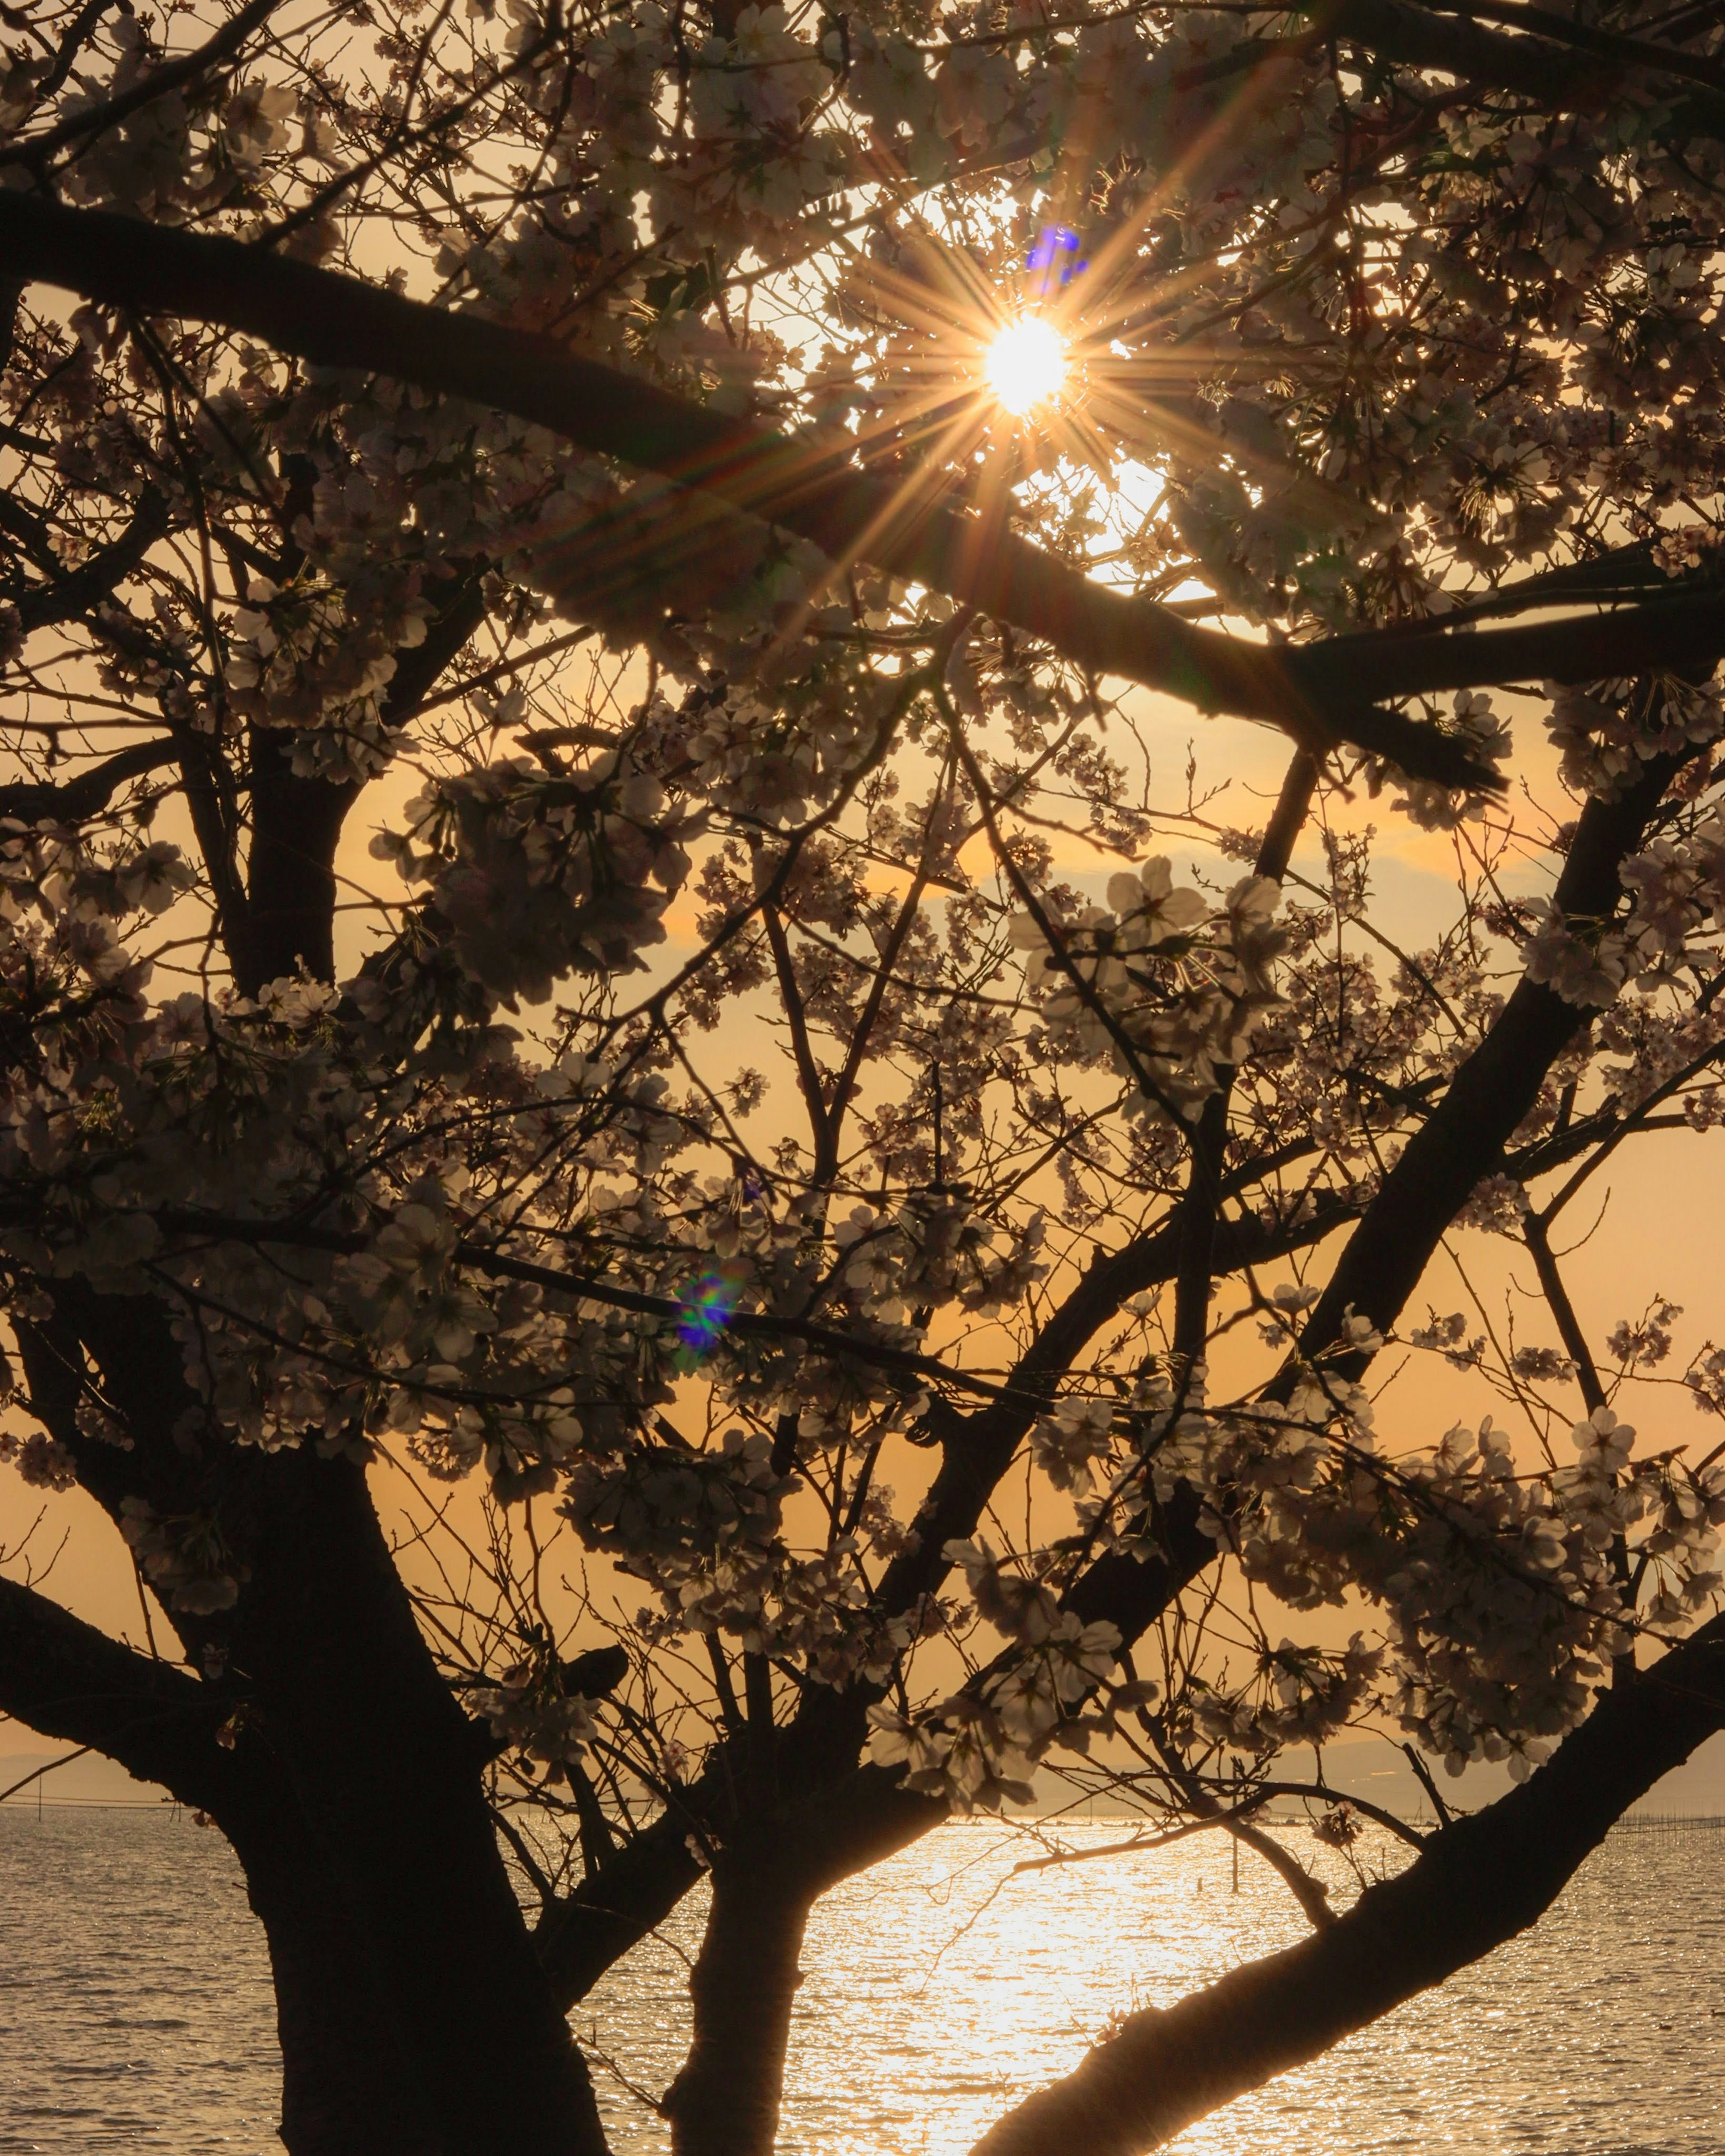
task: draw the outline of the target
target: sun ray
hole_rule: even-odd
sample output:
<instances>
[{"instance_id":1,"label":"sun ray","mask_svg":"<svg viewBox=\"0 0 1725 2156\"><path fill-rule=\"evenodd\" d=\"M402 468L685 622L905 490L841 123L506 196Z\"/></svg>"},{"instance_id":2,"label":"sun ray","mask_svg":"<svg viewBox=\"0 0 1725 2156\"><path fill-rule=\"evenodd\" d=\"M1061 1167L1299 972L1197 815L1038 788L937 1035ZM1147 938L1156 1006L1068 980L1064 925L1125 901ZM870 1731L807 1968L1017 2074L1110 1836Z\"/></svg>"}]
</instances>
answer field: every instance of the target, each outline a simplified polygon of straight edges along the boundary
<instances>
[{"instance_id":1,"label":"sun ray","mask_svg":"<svg viewBox=\"0 0 1725 2156\"><path fill-rule=\"evenodd\" d=\"M918 465L906 474L879 513L863 527L841 552L832 557L825 574L811 588L773 639L774 648L788 647L812 613L843 575L867 557L869 548L888 534L904 530L951 490L952 480L947 465L967 436L966 455L988 434L988 423L979 400L972 397L953 419L944 442Z\"/></svg>"}]
</instances>

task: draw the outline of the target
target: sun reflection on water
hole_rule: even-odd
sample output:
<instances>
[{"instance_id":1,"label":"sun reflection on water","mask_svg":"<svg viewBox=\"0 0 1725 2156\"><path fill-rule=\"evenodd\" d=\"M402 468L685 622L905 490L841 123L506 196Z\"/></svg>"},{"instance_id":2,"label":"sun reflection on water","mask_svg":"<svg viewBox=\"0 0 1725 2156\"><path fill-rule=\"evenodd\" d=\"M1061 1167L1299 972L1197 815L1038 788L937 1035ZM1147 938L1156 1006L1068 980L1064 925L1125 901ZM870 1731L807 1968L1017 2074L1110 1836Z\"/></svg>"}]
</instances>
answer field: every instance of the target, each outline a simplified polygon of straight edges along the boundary
<instances>
[{"instance_id":1,"label":"sun reflection on water","mask_svg":"<svg viewBox=\"0 0 1725 2156\"><path fill-rule=\"evenodd\" d=\"M1034 1851L1017 1831L981 1820L954 1824L824 1900L810 1924L793 2026L778 2156L962 2156L1012 2102L1076 2065L1117 2011L1168 2005L1239 1964L1304 1936L1305 1923L1279 1880L1247 1856L1233 1895L1227 1850L1202 1838L1165 1849L1009 1878L1012 1864ZM1230 2105L1170 2144L1175 2156L1720 2156L1725 2055L1697 1992L1725 2004L1725 1832L1661 1849L1659 1837L1614 1841L1591 1861L1543 1926L1318 2061ZM664 2087L687 2042L684 1965L668 1947L648 1945L633 1975L614 1971L577 2018L597 2015L601 2046L639 2083ZM658 2156L670 2146L663 2127L601 2073L596 2076L618 2156ZM1298 1854L1348 1901L1345 1860L1300 1835ZM1119 1821L1062 1825L1058 1837L1071 1847L1121 1838ZM704 1910L685 1907L666 1929L687 1952L696 1948ZM1397 1866L1404 1856L1372 1832L1361 1845L1368 1868Z\"/></svg>"}]
</instances>

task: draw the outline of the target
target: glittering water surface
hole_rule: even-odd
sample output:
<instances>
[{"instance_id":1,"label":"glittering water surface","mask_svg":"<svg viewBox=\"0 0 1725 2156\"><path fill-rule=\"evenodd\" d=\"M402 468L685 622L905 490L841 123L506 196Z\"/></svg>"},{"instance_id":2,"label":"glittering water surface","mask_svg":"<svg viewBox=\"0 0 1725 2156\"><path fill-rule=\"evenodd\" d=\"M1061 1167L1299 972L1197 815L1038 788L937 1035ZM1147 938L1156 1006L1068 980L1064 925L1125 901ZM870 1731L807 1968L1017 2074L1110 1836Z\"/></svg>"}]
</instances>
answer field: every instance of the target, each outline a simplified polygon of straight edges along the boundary
<instances>
[{"instance_id":1,"label":"glittering water surface","mask_svg":"<svg viewBox=\"0 0 1725 2156\"><path fill-rule=\"evenodd\" d=\"M1283 1887L1247 1854L1235 1895L1227 1849L1201 1836L1170 1849L1015 1874L1012 1866L1038 1851L1027 1830L973 1821L952 1825L822 1903L805 1949L789 2064L782 2156L958 2156L1014 2098L1073 2066L1114 2011L1173 2000L1305 1929ZM1725 1830L1614 1836L1537 1931L1317 2062L1235 2103L1182 2137L1178 2156L1374 2156L1454 2150L1460 2156L1725 2156ZM274 2034L264 1955L226 1845L179 1814L0 1810L0 2151L75 2152L124 2147L261 2155L275 2150ZM660 2156L664 2130L616 2076L657 2091L674 2073L687 2031L684 1960L699 1940L695 1901L583 2006L576 2025L615 2068L595 2070L618 2156ZM1062 1825L1058 1838L1079 1850L1121 1838L1117 1821ZM1299 1852L1340 1882L1340 1860L1299 1835Z\"/></svg>"},{"instance_id":2,"label":"glittering water surface","mask_svg":"<svg viewBox=\"0 0 1725 2156\"><path fill-rule=\"evenodd\" d=\"M0 1808L0 2151L54 2151L54 2156L118 2148L282 2156L276 2133L280 2063L264 1938L245 1902L239 1865L218 1835L165 1811L14 1806Z\"/></svg>"}]
</instances>

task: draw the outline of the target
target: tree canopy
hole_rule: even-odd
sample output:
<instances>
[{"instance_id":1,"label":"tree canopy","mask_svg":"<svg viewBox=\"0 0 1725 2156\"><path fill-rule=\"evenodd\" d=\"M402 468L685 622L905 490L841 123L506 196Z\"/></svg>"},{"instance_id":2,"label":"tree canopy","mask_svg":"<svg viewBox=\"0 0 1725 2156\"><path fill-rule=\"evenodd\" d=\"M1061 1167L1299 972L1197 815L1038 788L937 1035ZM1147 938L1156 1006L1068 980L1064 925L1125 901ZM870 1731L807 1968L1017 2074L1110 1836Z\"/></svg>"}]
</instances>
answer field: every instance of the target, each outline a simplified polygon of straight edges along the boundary
<instances>
[{"instance_id":1,"label":"tree canopy","mask_svg":"<svg viewBox=\"0 0 1725 2156\"><path fill-rule=\"evenodd\" d=\"M606 2148L570 2009L688 1894L709 1893L690 2056L662 2102L685 2156L768 2156L805 1918L819 1894L963 1811L1107 1791L1163 1827L1233 1834L1280 1871L1312 1924L1306 1943L1119 2030L986 2136L988 2156L1144 2149L1534 1922L1617 1817L1725 1720L1723 1349L1671 1357L1681 1281L1625 1281L1615 1332L1589 1330L1563 1270L1591 1204L1650 1132L1702 1147L1725 1116L1721 535L1725 19L1712 6L1363 0L1292 8L876 0L849 9L533 0L26 0L0 44L0 1297L12 1357L0 1460L135 1569L150 1638L134 1648L55 1601L45 1532L13 1482L0 1591L0 1710L164 1784L228 1835L270 1943L295 2156ZM1405 1743L1432 1816L1376 1815L1409 1860L1340 1912L1267 1820L1282 1795L1348 1840L1322 1749L1351 1728ZM1445 864L1445 918L1406 932L1376 870L1394 855ZM1462 1815L1445 1774L1507 1762L1513 1793Z\"/></svg>"}]
</instances>

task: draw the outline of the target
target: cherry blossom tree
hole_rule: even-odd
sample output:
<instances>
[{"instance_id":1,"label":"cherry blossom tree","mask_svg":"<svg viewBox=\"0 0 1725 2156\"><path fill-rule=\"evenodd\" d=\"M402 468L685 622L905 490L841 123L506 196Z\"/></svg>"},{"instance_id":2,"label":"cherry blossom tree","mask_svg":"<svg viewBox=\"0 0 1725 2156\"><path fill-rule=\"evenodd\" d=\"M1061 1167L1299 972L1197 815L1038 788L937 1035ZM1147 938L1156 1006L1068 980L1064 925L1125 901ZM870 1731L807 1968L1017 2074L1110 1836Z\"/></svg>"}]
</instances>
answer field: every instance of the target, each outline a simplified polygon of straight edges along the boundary
<instances>
[{"instance_id":1,"label":"cherry blossom tree","mask_svg":"<svg viewBox=\"0 0 1725 2156\"><path fill-rule=\"evenodd\" d=\"M10 1348L0 1711L163 1784L228 1836L270 1943L295 2156L606 2147L571 2010L691 1893L707 1895L690 2054L661 2104L687 2156L765 2156L774 2139L803 1927L819 1895L965 1810L1106 1790L1163 1830L1233 1835L1278 1868L1311 1923L1306 1941L1112 2035L985 2137L990 2156L1147 2148L1533 1923L1620 1814L1725 1720L1715 1440L1639 1440L1625 1410L1661 1383L1725 1411L1725 1350L1670 1361L1676 1307L1640 1282L1609 1336L1584 1326L1563 1276L1577 1201L1649 1131L1707 1135L1725 1117L1725 832L1717 773L1725 33L1712 8L1349 0L1317 8L875 3L838 12L631 0L31 0L0 11L0 654L11 776L0 791L0 1278ZM1409 1861L1336 1911L1264 1809L1289 1797L1345 1840L1322 1748L1356 1726L1404 1739L1433 1818L1376 1817ZM141 1651L63 1607L30 1510L75 1490L153 1627ZM1371 815L1452 854L1454 918L1427 944L1397 940L1373 892ZM1448 1246L1534 1281L1545 1330L1421 1306ZM1507 1760L1512 1794L1468 1815L1444 1798L1445 1769ZM1195 714L1190 765L1147 754L1149 693ZM1204 775L1246 730L1267 757L1255 781ZM1445 1428L1420 1369L1478 1399Z\"/></svg>"}]
</instances>

